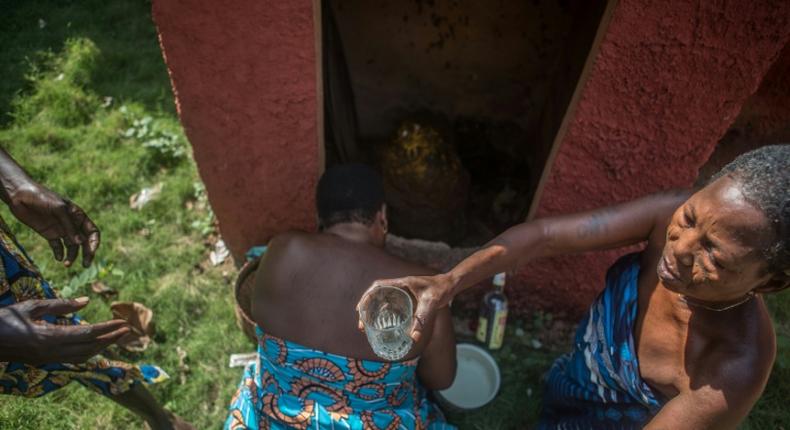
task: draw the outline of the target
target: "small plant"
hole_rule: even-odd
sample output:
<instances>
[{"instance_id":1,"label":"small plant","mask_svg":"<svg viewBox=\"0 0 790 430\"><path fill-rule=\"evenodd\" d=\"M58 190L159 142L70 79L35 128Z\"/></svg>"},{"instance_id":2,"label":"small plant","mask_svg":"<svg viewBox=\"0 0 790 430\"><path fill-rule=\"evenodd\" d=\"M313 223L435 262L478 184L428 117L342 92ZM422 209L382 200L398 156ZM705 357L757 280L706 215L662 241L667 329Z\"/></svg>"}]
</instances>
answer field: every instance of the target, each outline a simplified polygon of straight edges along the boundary
<instances>
[{"instance_id":1,"label":"small plant","mask_svg":"<svg viewBox=\"0 0 790 430\"><path fill-rule=\"evenodd\" d=\"M141 143L143 147L147 149L149 154L149 167L169 167L176 164L188 156L188 145L179 130L170 121L153 117L149 115L139 115L123 105L119 110L132 124L120 134L125 138L134 139Z\"/></svg>"},{"instance_id":2,"label":"small plant","mask_svg":"<svg viewBox=\"0 0 790 430\"><path fill-rule=\"evenodd\" d=\"M191 224L192 228L203 236L206 236L215 231L215 218L213 212L209 203L205 187L202 182L197 181L193 183L195 203L193 207L197 210L198 216Z\"/></svg>"},{"instance_id":3,"label":"small plant","mask_svg":"<svg viewBox=\"0 0 790 430\"><path fill-rule=\"evenodd\" d=\"M544 329L551 325L554 316L550 313L539 310L534 312L533 323L533 329L539 331Z\"/></svg>"},{"instance_id":4,"label":"small plant","mask_svg":"<svg viewBox=\"0 0 790 430\"><path fill-rule=\"evenodd\" d=\"M97 281L105 279L110 276L122 277L126 274L122 270L115 268L112 263L107 263L103 261L95 262L89 267L81 271L78 275L71 278L66 286L60 289L60 295L64 298L70 298L78 294L83 293L83 289L87 286Z\"/></svg>"}]
</instances>

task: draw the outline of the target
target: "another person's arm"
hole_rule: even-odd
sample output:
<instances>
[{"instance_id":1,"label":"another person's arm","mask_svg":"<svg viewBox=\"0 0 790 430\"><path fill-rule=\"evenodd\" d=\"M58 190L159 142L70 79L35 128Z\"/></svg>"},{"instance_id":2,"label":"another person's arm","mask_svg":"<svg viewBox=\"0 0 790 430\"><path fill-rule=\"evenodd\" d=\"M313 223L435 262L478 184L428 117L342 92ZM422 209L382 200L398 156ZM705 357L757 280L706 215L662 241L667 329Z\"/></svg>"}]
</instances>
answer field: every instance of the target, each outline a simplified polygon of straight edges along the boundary
<instances>
[{"instance_id":1,"label":"another person's arm","mask_svg":"<svg viewBox=\"0 0 790 430\"><path fill-rule=\"evenodd\" d=\"M456 294L497 273L512 270L535 258L615 248L646 241L657 225L661 225L691 193L684 191L655 194L618 205L575 214L540 219L515 226L509 229L457 265L447 273L434 276L415 276L379 282L409 289L418 300L415 315L415 324L412 329L412 337L419 340L424 322L429 320L434 312L447 305Z\"/></svg>"},{"instance_id":2,"label":"another person's arm","mask_svg":"<svg viewBox=\"0 0 790 430\"><path fill-rule=\"evenodd\" d=\"M420 382L427 388L431 390L439 390L447 388L452 384L456 371L456 343L450 308L446 307L438 311L429 342L421 353L417 371Z\"/></svg>"},{"instance_id":3,"label":"another person's arm","mask_svg":"<svg viewBox=\"0 0 790 430\"><path fill-rule=\"evenodd\" d=\"M56 259L69 266L76 261L80 248L82 249L84 267L90 266L100 242L100 233L96 226L79 206L68 200L63 198L35 181L0 147L0 199L7 204L15 217L38 233L47 240Z\"/></svg>"},{"instance_id":4,"label":"another person's arm","mask_svg":"<svg viewBox=\"0 0 790 430\"><path fill-rule=\"evenodd\" d=\"M88 304L87 297L73 300L56 299L42 300L29 300L0 308L0 362L19 362L29 364L39 364L59 362L80 363L97 354L129 332L128 324L122 320L114 320L96 324L67 326L49 324L40 319L45 315L62 315L75 312Z\"/></svg>"},{"instance_id":5,"label":"another person's arm","mask_svg":"<svg viewBox=\"0 0 790 430\"><path fill-rule=\"evenodd\" d=\"M83 362L118 340L129 331L127 323L121 319L88 325L61 326L47 323L42 320L43 315L62 315L75 312L88 304L88 298L73 300L52 299L25 301L0 308L0 361L10 361L34 364L57 362ZM4 150L0 147L0 200L7 204L14 216L47 239L56 259L69 266L76 260L81 246L83 251L83 266L89 266L99 245L99 230L80 208L34 181Z\"/></svg>"}]
</instances>

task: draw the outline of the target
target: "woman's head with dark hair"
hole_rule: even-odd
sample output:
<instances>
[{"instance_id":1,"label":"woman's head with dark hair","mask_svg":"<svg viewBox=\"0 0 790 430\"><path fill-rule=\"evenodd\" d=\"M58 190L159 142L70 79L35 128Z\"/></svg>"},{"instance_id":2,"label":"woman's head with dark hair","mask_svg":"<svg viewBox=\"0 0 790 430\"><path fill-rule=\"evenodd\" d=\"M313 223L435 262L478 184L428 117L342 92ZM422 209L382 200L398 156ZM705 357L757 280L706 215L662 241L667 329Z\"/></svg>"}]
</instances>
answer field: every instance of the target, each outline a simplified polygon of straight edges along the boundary
<instances>
[{"instance_id":1,"label":"woman's head with dark hair","mask_svg":"<svg viewBox=\"0 0 790 430\"><path fill-rule=\"evenodd\" d=\"M726 166L710 180L706 186L693 195L677 209L667 230L667 239L659 269L659 275L664 285L669 289L699 300L717 302L737 300L747 294L774 292L790 287L790 144L768 146L743 154Z\"/></svg>"},{"instance_id":2,"label":"woman's head with dark hair","mask_svg":"<svg viewBox=\"0 0 790 430\"><path fill-rule=\"evenodd\" d=\"M345 223L360 223L368 226L374 223L377 213L382 212L385 201L382 181L377 172L370 167L362 164L346 164L333 166L326 170L319 181L316 193L316 198L320 229L327 229L335 225Z\"/></svg>"}]
</instances>

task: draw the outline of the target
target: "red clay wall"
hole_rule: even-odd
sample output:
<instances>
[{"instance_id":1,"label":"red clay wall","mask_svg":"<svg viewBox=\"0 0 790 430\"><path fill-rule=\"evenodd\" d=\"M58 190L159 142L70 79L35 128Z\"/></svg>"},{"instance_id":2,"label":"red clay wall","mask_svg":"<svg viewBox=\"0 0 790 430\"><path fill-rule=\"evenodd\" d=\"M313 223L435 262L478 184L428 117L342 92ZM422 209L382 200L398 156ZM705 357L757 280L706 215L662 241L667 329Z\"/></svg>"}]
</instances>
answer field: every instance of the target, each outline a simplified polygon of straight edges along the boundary
<instances>
[{"instance_id":1,"label":"red clay wall","mask_svg":"<svg viewBox=\"0 0 790 430\"><path fill-rule=\"evenodd\" d=\"M236 0L228 2L199 0L154 0L153 15L159 32L161 45L170 74L182 123L190 142L213 209L219 221L222 235L236 258L243 255L249 246L265 242L272 234L291 228L312 229L315 222L313 198L314 189L321 166L317 127L317 89L312 0L265 1L253 0Z\"/></svg>"},{"instance_id":2,"label":"red clay wall","mask_svg":"<svg viewBox=\"0 0 790 430\"><path fill-rule=\"evenodd\" d=\"M759 89L744 104L739 115L719 142L710 158L700 171L700 180L706 179L740 154L764 145L783 143L790 143L790 42L788 42L779 57L774 63L760 85Z\"/></svg>"},{"instance_id":3,"label":"red clay wall","mask_svg":"<svg viewBox=\"0 0 790 430\"><path fill-rule=\"evenodd\" d=\"M576 211L631 199L657 190L691 185L716 144L736 117L742 105L754 91L790 36L790 1L674 2L623 0L617 5L566 136L562 142L539 206L538 217ZM510 293L516 308L536 308L569 310L578 315L601 288L605 270L621 251L552 259L529 265L520 274L529 287Z\"/></svg>"}]
</instances>

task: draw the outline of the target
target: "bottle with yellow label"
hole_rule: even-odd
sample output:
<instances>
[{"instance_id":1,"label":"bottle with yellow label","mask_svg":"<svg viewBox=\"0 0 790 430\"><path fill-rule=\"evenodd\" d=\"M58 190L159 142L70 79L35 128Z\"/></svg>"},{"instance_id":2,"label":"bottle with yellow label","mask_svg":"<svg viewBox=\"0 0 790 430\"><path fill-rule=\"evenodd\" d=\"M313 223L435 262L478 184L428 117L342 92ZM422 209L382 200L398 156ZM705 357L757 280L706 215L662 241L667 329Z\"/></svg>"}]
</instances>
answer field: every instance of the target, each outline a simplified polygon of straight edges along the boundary
<instances>
[{"instance_id":1,"label":"bottle with yellow label","mask_svg":"<svg viewBox=\"0 0 790 430\"><path fill-rule=\"evenodd\" d=\"M481 303L477 330L476 335L477 340L485 344L486 347L493 350L501 348L505 331L508 309L506 296L504 295L505 277L505 273L499 273L493 278L494 289L486 294Z\"/></svg>"}]
</instances>

